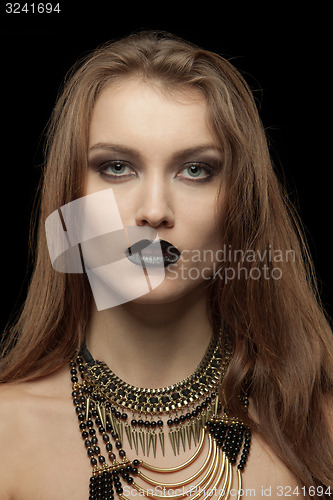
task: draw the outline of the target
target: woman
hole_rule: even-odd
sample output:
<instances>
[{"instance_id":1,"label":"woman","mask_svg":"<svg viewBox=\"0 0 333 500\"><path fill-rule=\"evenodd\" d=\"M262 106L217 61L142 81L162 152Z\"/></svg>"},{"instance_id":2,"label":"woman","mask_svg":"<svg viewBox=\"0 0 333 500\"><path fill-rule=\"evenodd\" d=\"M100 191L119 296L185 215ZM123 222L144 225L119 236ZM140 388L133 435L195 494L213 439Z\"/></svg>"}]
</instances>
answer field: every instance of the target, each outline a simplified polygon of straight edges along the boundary
<instances>
[{"instance_id":1,"label":"woman","mask_svg":"<svg viewBox=\"0 0 333 500\"><path fill-rule=\"evenodd\" d=\"M250 91L240 74L223 58L162 33L141 33L102 47L81 62L69 78L55 108L49 128L36 263L25 307L4 348L1 377L1 440L7 455L0 472L3 498L108 498L144 495L156 498L252 496L296 496L330 498L333 484L332 416L333 344L331 331L317 297L309 258L292 211L285 200L272 167L263 129Z\"/></svg>"}]
</instances>

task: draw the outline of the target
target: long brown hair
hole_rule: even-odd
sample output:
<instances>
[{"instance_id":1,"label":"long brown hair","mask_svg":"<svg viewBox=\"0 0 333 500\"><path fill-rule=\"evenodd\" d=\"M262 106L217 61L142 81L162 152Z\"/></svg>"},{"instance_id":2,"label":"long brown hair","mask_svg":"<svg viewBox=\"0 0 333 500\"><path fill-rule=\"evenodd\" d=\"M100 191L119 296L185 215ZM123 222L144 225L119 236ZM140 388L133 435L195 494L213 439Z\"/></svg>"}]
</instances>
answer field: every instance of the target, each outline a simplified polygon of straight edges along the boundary
<instances>
[{"instance_id":1,"label":"long brown hair","mask_svg":"<svg viewBox=\"0 0 333 500\"><path fill-rule=\"evenodd\" d=\"M212 129L220 142L223 151L222 182L226 193L221 217L221 243L225 251L225 258L209 286L211 322L228 335L235 350L222 386L223 397L230 411L242 418L257 430L304 486L333 485L333 453L325 410L325 400L333 393L333 340L332 333L319 301L310 259L298 222L273 169L264 132L251 91L239 72L225 59L165 33L148 32L137 34L99 48L79 63L68 77L49 123L35 266L27 298L19 319L11 329L3 349L1 382L33 380L51 373L64 366L82 344L91 311L92 295L85 276L57 273L52 269L46 245L44 223L47 216L61 206L81 196L87 164L87 149L90 118L95 101L102 90L117 79L136 77L160 85L169 90L190 86L200 90L205 96L209 109ZM257 415L255 422L243 412L239 397L246 383Z\"/></svg>"}]
</instances>

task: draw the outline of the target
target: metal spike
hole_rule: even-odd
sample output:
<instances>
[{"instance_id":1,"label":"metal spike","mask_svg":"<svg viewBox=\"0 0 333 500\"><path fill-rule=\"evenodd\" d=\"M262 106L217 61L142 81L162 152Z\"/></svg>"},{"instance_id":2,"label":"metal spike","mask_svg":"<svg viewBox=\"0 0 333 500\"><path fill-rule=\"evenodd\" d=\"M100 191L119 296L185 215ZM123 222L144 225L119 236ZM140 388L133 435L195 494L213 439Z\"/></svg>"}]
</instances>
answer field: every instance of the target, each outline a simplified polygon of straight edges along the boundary
<instances>
[{"instance_id":1,"label":"metal spike","mask_svg":"<svg viewBox=\"0 0 333 500\"><path fill-rule=\"evenodd\" d=\"M191 449L192 433L192 428L190 424L189 424L187 425L186 426L186 432L188 444L188 448Z\"/></svg>"},{"instance_id":2,"label":"metal spike","mask_svg":"<svg viewBox=\"0 0 333 500\"><path fill-rule=\"evenodd\" d=\"M118 426L118 433L117 431L120 441L123 442L123 423L121 422L119 422L117 428Z\"/></svg>"},{"instance_id":3,"label":"metal spike","mask_svg":"<svg viewBox=\"0 0 333 500\"><path fill-rule=\"evenodd\" d=\"M177 452L178 456L179 455L180 447L180 435L178 427L175 431L175 444Z\"/></svg>"},{"instance_id":4,"label":"metal spike","mask_svg":"<svg viewBox=\"0 0 333 500\"><path fill-rule=\"evenodd\" d=\"M106 410L105 406L102 406L102 414L103 420L102 418L103 426L106 432L106 422L107 424L106 415Z\"/></svg>"},{"instance_id":5,"label":"metal spike","mask_svg":"<svg viewBox=\"0 0 333 500\"><path fill-rule=\"evenodd\" d=\"M126 421L125 428L126 433L130 448L132 449L132 435L130 426Z\"/></svg>"},{"instance_id":6,"label":"metal spike","mask_svg":"<svg viewBox=\"0 0 333 500\"><path fill-rule=\"evenodd\" d=\"M146 454L148 458L150 450L150 449L152 437L152 434L150 430L147 432L146 433L146 449L147 453Z\"/></svg>"},{"instance_id":7,"label":"metal spike","mask_svg":"<svg viewBox=\"0 0 333 500\"><path fill-rule=\"evenodd\" d=\"M159 433L159 439L162 452L163 456L165 456L165 446L164 433L165 432L161 431Z\"/></svg>"},{"instance_id":8,"label":"metal spike","mask_svg":"<svg viewBox=\"0 0 333 500\"><path fill-rule=\"evenodd\" d=\"M176 450L175 443L175 439L173 430L170 430L169 432L169 436L172 448L175 456L176 456Z\"/></svg>"},{"instance_id":9,"label":"metal spike","mask_svg":"<svg viewBox=\"0 0 333 500\"><path fill-rule=\"evenodd\" d=\"M139 437L142 450L143 455L145 455L145 437L144 433L142 429L140 429L139 433Z\"/></svg>"},{"instance_id":10,"label":"metal spike","mask_svg":"<svg viewBox=\"0 0 333 500\"><path fill-rule=\"evenodd\" d=\"M204 427L207 421L207 413L206 411L201 414L201 419L202 427Z\"/></svg>"},{"instance_id":11,"label":"metal spike","mask_svg":"<svg viewBox=\"0 0 333 500\"><path fill-rule=\"evenodd\" d=\"M219 397L217 394L214 405L214 416L217 417L218 413Z\"/></svg>"},{"instance_id":12,"label":"metal spike","mask_svg":"<svg viewBox=\"0 0 333 500\"><path fill-rule=\"evenodd\" d=\"M106 423L103 418L103 414L101 406L98 403L97 406L97 411L103 427L104 427L105 430L106 428Z\"/></svg>"},{"instance_id":13,"label":"metal spike","mask_svg":"<svg viewBox=\"0 0 333 500\"><path fill-rule=\"evenodd\" d=\"M201 422L201 418L199 417L198 416L195 420L195 426L196 438L196 442L198 442L200 438Z\"/></svg>"},{"instance_id":14,"label":"metal spike","mask_svg":"<svg viewBox=\"0 0 333 500\"><path fill-rule=\"evenodd\" d=\"M113 431L116 432L115 423L114 424L113 414L110 412L108 412L108 417Z\"/></svg>"},{"instance_id":15,"label":"metal spike","mask_svg":"<svg viewBox=\"0 0 333 500\"><path fill-rule=\"evenodd\" d=\"M137 455L138 453L138 437L136 429L133 429L132 432L133 441L136 453Z\"/></svg>"},{"instance_id":16,"label":"metal spike","mask_svg":"<svg viewBox=\"0 0 333 500\"><path fill-rule=\"evenodd\" d=\"M191 425L192 432L193 436L194 445L196 446L197 445L196 432L196 422L194 421L192 421L190 425Z\"/></svg>"},{"instance_id":17,"label":"metal spike","mask_svg":"<svg viewBox=\"0 0 333 500\"><path fill-rule=\"evenodd\" d=\"M185 452L186 448L186 445L185 430L184 426L181 426L180 429L180 436L182 444L183 449Z\"/></svg>"},{"instance_id":18,"label":"metal spike","mask_svg":"<svg viewBox=\"0 0 333 500\"><path fill-rule=\"evenodd\" d=\"M90 407L90 398L91 397L87 396L86 401L86 420L88 420Z\"/></svg>"},{"instance_id":19,"label":"metal spike","mask_svg":"<svg viewBox=\"0 0 333 500\"><path fill-rule=\"evenodd\" d=\"M156 458L156 447L157 437L155 432L154 431L151 435L151 439L153 451L154 458Z\"/></svg>"}]
</instances>

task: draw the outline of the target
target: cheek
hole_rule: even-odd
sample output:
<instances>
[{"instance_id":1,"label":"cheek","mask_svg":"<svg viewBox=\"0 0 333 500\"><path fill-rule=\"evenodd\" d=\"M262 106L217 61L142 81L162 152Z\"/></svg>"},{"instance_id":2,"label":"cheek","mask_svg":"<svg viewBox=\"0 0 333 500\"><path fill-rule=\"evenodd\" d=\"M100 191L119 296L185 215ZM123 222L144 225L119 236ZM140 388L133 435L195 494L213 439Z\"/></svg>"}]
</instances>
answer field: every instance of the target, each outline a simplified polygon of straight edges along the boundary
<instances>
[{"instance_id":1,"label":"cheek","mask_svg":"<svg viewBox=\"0 0 333 500\"><path fill-rule=\"evenodd\" d=\"M84 195L86 195L94 193L103 189L105 189L105 182L103 186L98 175L90 170L88 170L87 173L84 186Z\"/></svg>"},{"instance_id":2,"label":"cheek","mask_svg":"<svg viewBox=\"0 0 333 500\"><path fill-rule=\"evenodd\" d=\"M210 248L213 244L214 248L218 245L219 237L219 224L215 206L211 203L198 203L198 205L191 215L188 227L191 232L190 239L194 240L198 243L198 248Z\"/></svg>"}]
</instances>

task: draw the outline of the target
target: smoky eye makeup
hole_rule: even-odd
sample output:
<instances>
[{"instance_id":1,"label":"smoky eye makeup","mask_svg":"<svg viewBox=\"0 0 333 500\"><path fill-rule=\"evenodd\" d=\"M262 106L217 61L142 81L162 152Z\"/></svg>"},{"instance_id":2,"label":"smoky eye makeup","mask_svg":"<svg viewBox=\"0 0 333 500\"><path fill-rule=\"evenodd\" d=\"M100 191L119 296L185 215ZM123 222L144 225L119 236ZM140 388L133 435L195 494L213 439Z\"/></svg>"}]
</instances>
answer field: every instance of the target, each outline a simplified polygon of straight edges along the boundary
<instances>
[{"instance_id":1,"label":"smoky eye makeup","mask_svg":"<svg viewBox=\"0 0 333 500\"><path fill-rule=\"evenodd\" d=\"M99 174L103 178L107 180L118 180L122 178L126 178L135 175L135 172L131 163L127 160L119 159L119 156L113 158L110 154L107 155L99 154L88 156L88 167L93 171Z\"/></svg>"},{"instance_id":2,"label":"smoky eye makeup","mask_svg":"<svg viewBox=\"0 0 333 500\"><path fill-rule=\"evenodd\" d=\"M174 178L191 184L198 183L198 184L209 182L221 172L222 159L218 156L214 154L204 154L200 154L189 155L185 158L171 161L168 168L174 171ZM97 173L105 180L110 182L114 181L116 182L128 180L137 176L137 172L132 161L119 151L112 151L91 151L88 155L88 167L92 170Z\"/></svg>"},{"instance_id":3,"label":"smoky eye makeup","mask_svg":"<svg viewBox=\"0 0 333 500\"><path fill-rule=\"evenodd\" d=\"M184 165L182 167L176 176L181 179L192 182L197 182L201 183L210 181L216 173L215 169L211 166L206 163L202 162L192 161L194 162L188 162Z\"/></svg>"}]
</instances>

